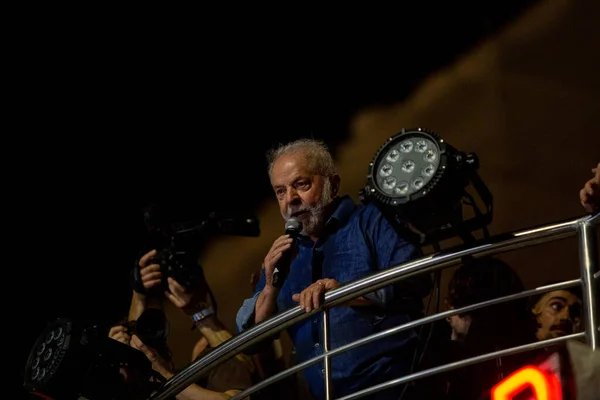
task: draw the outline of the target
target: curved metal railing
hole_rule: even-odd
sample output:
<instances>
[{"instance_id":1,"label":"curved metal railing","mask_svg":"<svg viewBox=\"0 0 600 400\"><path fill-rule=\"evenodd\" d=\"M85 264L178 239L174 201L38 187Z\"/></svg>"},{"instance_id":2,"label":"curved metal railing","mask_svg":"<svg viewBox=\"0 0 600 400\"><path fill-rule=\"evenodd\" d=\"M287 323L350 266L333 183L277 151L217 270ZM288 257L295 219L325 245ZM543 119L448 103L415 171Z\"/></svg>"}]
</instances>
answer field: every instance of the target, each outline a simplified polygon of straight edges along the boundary
<instances>
[{"instance_id":1,"label":"curved metal railing","mask_svg":"<svg viewBox=\"0 0 600 400\"><path fill-rule=\"evenodd\" d=\"M357 347L388 336L451 316L496 304L551 291L581 285L585 315L585 332L523 345L451 363L398 378L360 391L339 399L354 399L418 379L502 356L528 351L573 339L585 337L591 348L597 350L599 342L599 322L595 280L598 276L598 240L596 231L600 218L599 213L592 215L504 235L492 242L453 252L432 254L388 269L342 286L326 293L322 309L307 313L298 306L275 316L226 341L203 358L195 361L162 385L149 399L156 400L168 399L196 381L201 375L248 348L282 331L288 327L318 312L323 312L324 353L268 378L235 396L233 400L241 399L265 387L318 362L324 361L326 397L330 399L330 358ZM544 286L476 304L431 315L366 337L332 350L328 349L328 308L340 304L411 276L443 269L456 264L465 256L484 257L571 237L578 235L581 278Z\"/></svg>"}]
</instances>

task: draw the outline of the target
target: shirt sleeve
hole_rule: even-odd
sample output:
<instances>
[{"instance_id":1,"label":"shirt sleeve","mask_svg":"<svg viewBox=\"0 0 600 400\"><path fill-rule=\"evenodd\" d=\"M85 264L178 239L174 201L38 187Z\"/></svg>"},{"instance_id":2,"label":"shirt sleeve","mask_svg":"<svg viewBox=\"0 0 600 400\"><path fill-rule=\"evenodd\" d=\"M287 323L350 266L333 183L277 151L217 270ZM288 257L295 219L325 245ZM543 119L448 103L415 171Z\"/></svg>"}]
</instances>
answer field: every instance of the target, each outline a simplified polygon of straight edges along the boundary
<instances>
[{"instance_id":1,"label":"shirt sleeve","mask_svg":"<svg viewBox=\"0 0 600 400\"><path fill-rule=\"evenodd\" d=\"M373 207L368 215L366 228L367 232L366 236L373 253L374 267L379 271L389 269L415 259L422 255L419 247L408 237L403 237L381 213ZM422 299L430 293L432 285L431 275L427 272L400 281L365 296L370 299L375 301L384 308L414 310L416 308L422 309Z\"/></svg>"},{"instance_id":2,"label":"shirt sleeve","mask_svg":"<svg viewBox=\"0 0 600 400\"><path fill-rule=\"evenodd\" d=\"M255 316L255 309L257 300L266 283L266 277L263 269L262 268L260 279L252 296L244 301L237 313L236 318L236 334L239 334L254 326ZM263 341L249 347L242 352L245 354L252 355L260 352L275 339L279 338L280 334L279 332Z\"/></svg>"},{"instance_id":3,"label":"shirt sleeve","mask_svg":"<svg viewBox=\"0 0 600 400\"><path fill-rule=\"evenodd\" d=\"M263 268L258 282L256 286L255 290L252 296L244 301L242 305L238 311L236 317L236 334L240 333L254 325L256 303L259 295L266 284L266 276Z\"/></svg>"},{"instance_id":4,"label":"shirt sleeve","mask_svg":"<svg viewBox=\"0 0 600 400\"><path fill-rule=\"evenodd\" d=\"M260 292L255 292L251 298L245 299L236 316L236 333L239 334L253 325L255 316L255 308L258 296L259 296Z\"/></svg>"}]
</instances>

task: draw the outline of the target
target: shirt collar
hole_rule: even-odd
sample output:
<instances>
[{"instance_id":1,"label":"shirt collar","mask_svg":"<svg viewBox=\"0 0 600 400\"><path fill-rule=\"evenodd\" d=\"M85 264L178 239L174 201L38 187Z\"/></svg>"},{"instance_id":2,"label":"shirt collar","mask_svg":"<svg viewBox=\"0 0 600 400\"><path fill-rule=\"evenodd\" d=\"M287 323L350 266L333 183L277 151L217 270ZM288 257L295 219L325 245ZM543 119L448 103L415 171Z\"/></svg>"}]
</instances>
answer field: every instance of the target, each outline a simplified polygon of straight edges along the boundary
<instances>
[{"instance_id":1,"label":"shirt collar","mask_svg":"<svg viewBox=\"0 0 600 400\"><path fill-rule=\"evenodd\" d=\"M326 223L326 230L330 233L334 232L342 226L349 218L356 208L356 205L349 195L345 195L333 201L337 203L334 211Z\"/></svg>"}]
</instances>

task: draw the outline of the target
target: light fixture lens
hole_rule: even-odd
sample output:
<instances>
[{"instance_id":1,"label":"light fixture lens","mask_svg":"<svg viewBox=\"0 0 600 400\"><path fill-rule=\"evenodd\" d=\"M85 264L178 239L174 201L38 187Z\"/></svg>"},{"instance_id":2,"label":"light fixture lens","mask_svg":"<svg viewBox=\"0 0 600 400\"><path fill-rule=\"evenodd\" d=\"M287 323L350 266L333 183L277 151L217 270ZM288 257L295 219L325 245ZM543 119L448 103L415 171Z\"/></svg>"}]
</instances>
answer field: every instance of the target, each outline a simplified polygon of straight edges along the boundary
<instances>
[{"instance_id":1,"label":"light fixture lens","mask_svg":"<svg viewBox=\"0 0 600 400\"><path fill-rule=\"evenodd\" d=\"M412 151L413 147L413 142L410 140L405 140L407 141L403 141L400 145L400 150L404 153L408 153Z\"/></svg>"},{"instance_id":2,"label":"light fixture lens","mask_svg":"<svg viewBox=\"0 0 600 400\"><path fill-rule=\"evenodd\" d=\"M409 186L408 182L404 181L401 181L394 190L394 194L399 195L404 195L408 192L409 188Z\"/></svg>"},{"instance_id":3,"label":"light fixture lens","mask_svg":"<svg viewBox=\"0 0 600 400\"><path fill-rule=\"evenodd\" d=\"M387 190L393 190L396 185L396 178L392 177L388 177L384 179L383 184L384 188Z\"/></svg>"},{"instance_id":4,"label":"light fixture lens","mask_svg":"<svg viewBox=\"0 0 600 400\"><path fill-rule=\"evenodd\" d=\"M433 176L436 170L436 167L432 164L427 164L422 170L422 175L427 178Z\"/></svg>"},{"instance_id":5,"label":"light fixture lens","mask_svg":"<svg viewBox=\"0 0 600 400\"><path fill-rule=\"evenodd\" d=\"M397 151L399 150L394 149L390 151L386 158L387 161L392 163L396 162L399 158L400 156L400 152Z\"/></svg>"},{"instance_id":6,"label":"light fixture lens","mask_svg":"<svg viewBox=\"0 0 600 400\"><path fill-rule=\"evenodd\" d=\"M429 146L428 141L426 140L418 140L416 143L415 150L416 152L423 153L426 151Z\"/></svg>"},{"instance_id":7,"label":"light fixture lens","mask_svg":"<svg viewBox=\"0 0 600 400\"><path fill-rule=\"evenodd\" d=\"M412 187L416 190L418 190L422 188L424 184L424 179L420 177L418 177L412 181Z\"/></svg>"},{"instance_id":8,"label":"light fixture lens","mask_svg":"<svg viewBox=\"0 0 600 400\"><path fill-rule=\"evenodd\" d=\"M402 165L402 171L406 173L410 173L414 170L415 166L415 162L411 160L406 160Z\"/></svg>"},{"instance_id":9,"label":"light fixture lens","mask_svg":"<svg viewBox=\"0 0 600 400\"><path fill-rule=\"evenodd\" d=\"M383 177L387 177L391 175L393 171L393 167L389 164L384 164L380 170L380 175Z\"/></svg>"},{"instance_id":10,"label":"light fixture lens","mask_svg":"<svg viewBox=\"0 0 600 400\"><path fill-rule=\"evenodd\" d=\"M424 161L429 162L434 162L437 158L437 153L435 150L431 149L426 151L424 157L423 156Z\"/></svg>"},{"instance_id":11,"label":"light fixture lens","mask_svg":"<svg viewBox=\"0 0 600 400\"><path fill-rule=\"evenodd\" d=\"M53 348L49 347L44 354L43 359L45 360L43 361L47 361L51 358L52 354L52 349Z\"/></svg>"}]
</instances>

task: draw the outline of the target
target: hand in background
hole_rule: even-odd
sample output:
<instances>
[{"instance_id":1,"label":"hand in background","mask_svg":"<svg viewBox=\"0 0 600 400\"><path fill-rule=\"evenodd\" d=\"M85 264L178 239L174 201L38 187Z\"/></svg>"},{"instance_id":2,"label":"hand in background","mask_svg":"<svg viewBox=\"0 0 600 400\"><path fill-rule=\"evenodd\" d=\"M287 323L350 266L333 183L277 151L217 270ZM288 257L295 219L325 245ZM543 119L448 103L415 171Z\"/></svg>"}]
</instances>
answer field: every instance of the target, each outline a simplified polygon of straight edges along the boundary
<instances>
[{"instance_id":1,"label":"hand in background","mask_svg":"<svg viewBox=\"0 0 600 400\"><path fill-rule=\"evenodd\" d=\"M153 257L155 257L157 253L156 250L152 250L140 257L139 263L141 279L144 287L147 291L159 286L161 282L162 274L160 271L160 265L154 262Z\"/></svg>"},{"instance_id":2,"label":"hand in background","mask_svg":"<svg viewBox=\"0 0 600 400\"><path fill-rule=\"evenodd\" d=\"M131 338L127 332L127 328L121 325L117 325L110 328L108 336L113 339L125 344L128 345L130 344Z\"/></svg>"},{"instance_id":3,"label":"hand in background","mask_svg":"<svg viewBox=\"0 0 600 400\"><path fill-rule=\"evenodd\" d=\"M187 289L170 276L167 280L169 290L164 293L165 297L173 303L177 307L183 311L186 315L192 315L200 310L201 306L197 305L206 302L208 293L207 289L208 287L204 280L198 284L194 289Z\"/></svg>"},{"instance_id":4,"label":"hand in background","mask_svg":"<svg viewBox=\"0 0 600 400\"><path fill-rule=\"evenodd\" d=\"M584 208L588 213L592 213L597 210L600 206L600 162L596 167L591 170L595 175L592 179L588 180L580 191L580 199L581 203Z\"/></svg>"}]
</instances>

